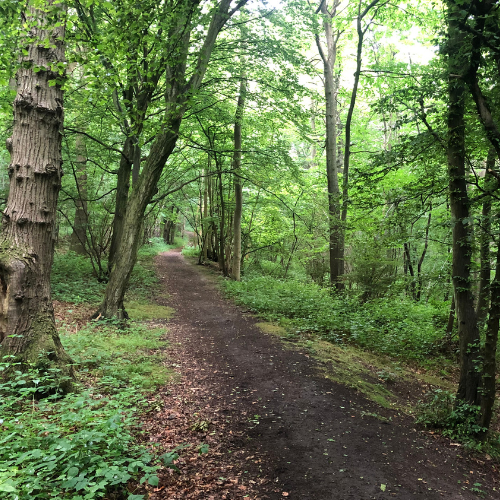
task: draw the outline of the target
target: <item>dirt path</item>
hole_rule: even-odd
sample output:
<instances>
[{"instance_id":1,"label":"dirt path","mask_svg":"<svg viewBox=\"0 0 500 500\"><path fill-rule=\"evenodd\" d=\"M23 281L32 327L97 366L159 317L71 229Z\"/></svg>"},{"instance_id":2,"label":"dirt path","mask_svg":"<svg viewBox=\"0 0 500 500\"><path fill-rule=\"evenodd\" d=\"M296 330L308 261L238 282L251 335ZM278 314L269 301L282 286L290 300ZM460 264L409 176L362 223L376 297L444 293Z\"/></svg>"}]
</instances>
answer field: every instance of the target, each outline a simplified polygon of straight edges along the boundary
<instances>
[{"instance_id":1,"label":"dirt path","mask_svg":"<svg viewBox=\"0 0 500 500\"><path fill-rule=\"evenodd\" d=\"M283 348L278 340L261 332L255 325L256 320L221 297L211 282L197 266L187 263L177 250L157 257L157 268L170 296L166 303L176 309L176 315L169 327L171 337L183 343L177 349L181 372L188 369L190 382L196 388L204 387L208 399L198 403L220 420L221 414L229 427L224 431L236 468L243 467L242 475L251 486L249 490L219 496L198 494L199 499L250 498L327 500L409 499L436 499L479 498L469 490L475 486L488 492L482 498L500 498L492 466L461 457L462 449L416 430L411 419L381 408L349 389L322 377L316 362L303 353ZM382 414L393 417L391 422L384 422L369 414ZM154 498L173 498L158 494Z\"/></svg>"}]
</instances>

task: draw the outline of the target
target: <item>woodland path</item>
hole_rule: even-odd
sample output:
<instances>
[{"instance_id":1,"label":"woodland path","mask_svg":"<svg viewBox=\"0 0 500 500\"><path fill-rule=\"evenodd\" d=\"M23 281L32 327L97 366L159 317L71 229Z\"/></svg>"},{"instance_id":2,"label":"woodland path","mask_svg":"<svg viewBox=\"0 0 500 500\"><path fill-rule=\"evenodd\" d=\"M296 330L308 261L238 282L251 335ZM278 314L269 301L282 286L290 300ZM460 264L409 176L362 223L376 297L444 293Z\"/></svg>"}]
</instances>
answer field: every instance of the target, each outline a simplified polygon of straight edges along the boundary
<instances>
[{"instance_id":1,"label":"woodland path","mask_svg":"<svg viewBox=\"0 0 500 500\"><path fill-rule=\"evenodd\" d=\"M189 380L200 408L206 408L213 421L224 416L226 441L224 446L232 451L220 459L233 462L248 486L248 491L233 490L224 494L198 492L194 495L164 496L159 492L151 497L156 499L185 498L215 499L224 498L281 499L285 497L295 500L444 499L479 498L468 489L480 482L487 498L500 498L498 483L488 462L482 465L472 458L462 458L463 449L415 429L412 419L379 407L353 390L326 379L318 368L318 363L305 353L283 347L279 340L263 333L255 324L258 320L223 298L205 270L185 260L177 249L158 256L156 262L158 272L170 297L159 301L175 307L175 317L169 324L169 337L177 346L174 355L181 371L187 370ZM392 416L392 421L384 422L368 413ZM166 419L161 425L169 425Z\"/></svg>"}]
</instances>

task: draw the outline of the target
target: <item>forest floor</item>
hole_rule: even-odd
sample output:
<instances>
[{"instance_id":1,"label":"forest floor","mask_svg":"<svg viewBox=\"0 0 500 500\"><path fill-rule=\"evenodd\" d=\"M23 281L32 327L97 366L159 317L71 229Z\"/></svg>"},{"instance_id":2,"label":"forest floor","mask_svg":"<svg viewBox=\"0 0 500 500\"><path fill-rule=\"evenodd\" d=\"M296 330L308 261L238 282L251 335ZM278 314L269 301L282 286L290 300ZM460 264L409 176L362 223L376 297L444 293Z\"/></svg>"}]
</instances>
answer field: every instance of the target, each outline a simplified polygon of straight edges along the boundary
<instances>
[{"instance_id":1,"label":"forest floor","mask_svg":"<svg viewBox=\"0 0 500 500\"><path fill-rule=\"evenodd\" d=\"M470 455L458 444L417 428L412 418L402 412L382 407L364 397L360 392L325 377L324 367L301 347L286 347L276 336L264 333L258 325L260 320L222 297L207 270L184 259L179 250L172 250L156 257L157 271L166 293L157 297L157 303L175 308L174 318L168 322L166 362L180 374L177 380L155 393L142 423L143 439L164 452L186 443L191 445L179 451L180 458L176 461L181 473L166 469L161 470L159 487L148 489L152 500L181 499L219 500L226 499L368 500L373 499L447 499L500 498L500 480L497 466L487 458ZM209 444L208 454L199 454L197 450L203 444Z\"/></svg>"}]
</instances>

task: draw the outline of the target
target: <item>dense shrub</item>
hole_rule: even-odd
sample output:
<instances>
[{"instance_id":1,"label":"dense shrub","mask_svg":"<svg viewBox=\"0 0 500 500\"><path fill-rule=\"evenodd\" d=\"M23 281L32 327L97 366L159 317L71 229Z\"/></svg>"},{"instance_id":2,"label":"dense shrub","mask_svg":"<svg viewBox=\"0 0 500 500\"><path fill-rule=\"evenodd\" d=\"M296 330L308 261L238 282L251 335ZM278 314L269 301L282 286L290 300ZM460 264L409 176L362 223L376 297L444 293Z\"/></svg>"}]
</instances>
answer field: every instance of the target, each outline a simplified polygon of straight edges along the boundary
<instances>
[{"instance_id":1,"label":"dense shrub","mask_svg":"<svg viewBox=\"0 0 500 500\"><path fill-rule=\"evenodd\" d=\"M314 283L297 280L282 280L269 276L251 276L240 282L226 282L225 286L228 293L244 305L275 320L285 317L291 319L295 328L299 330L316 332L328 340L336 342L352 342L367 349L410 359L424 358L433 353L435 342L443 336L442 325L447 312L447 303L437 305L414 302L408 299L379 298L362 303L356 298L348 298L332 295L329 290L321 287Z\"/></svg>"}]
</instances>

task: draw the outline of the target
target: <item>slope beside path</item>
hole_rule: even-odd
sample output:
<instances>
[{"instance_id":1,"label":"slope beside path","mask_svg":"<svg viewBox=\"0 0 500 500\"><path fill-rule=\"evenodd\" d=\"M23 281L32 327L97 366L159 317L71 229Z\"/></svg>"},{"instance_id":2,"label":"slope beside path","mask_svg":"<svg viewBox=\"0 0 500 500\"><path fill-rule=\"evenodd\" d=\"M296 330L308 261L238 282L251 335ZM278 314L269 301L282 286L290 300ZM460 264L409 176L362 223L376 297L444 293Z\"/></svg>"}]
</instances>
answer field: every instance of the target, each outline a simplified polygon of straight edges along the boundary
<instances>
[{"instance_id":1,"label":"slope beside path","mask_svg":"<svg viewBox=\"0 0 500 500\"><path fill-rule=\"evenodd\" d=\"M166 474L150 499L195 498L212 500L237 498L310 500L427 499L468 499L479 498L471 489L483 490L483 498L500 498L496 467L464 456L461 448L418 431L409 417L382 409L353 390L326 379L318 369L318 363L303 352L284 348L278 339L264 333L255 325L258 320L223 298L199 267L185 261L179 251L171 251L156 257L157 270L169 298L158 298L159 302L174 307L177 313L169 325L168 337L173 346L169 354L178 366L184 378L164 395L164 409L144 425L150 440L169 445L175 444L169 425L176 419L182 419L184 432L200 436L209 444L219 435L221 440L204 458L195 456L178 477L174 489L168 487L170 475ZM185 394L188 386L192 398L176 395L177 390ZM382 421L375 416L382 413L392 418ZM215 489L208 484L211 479L218 485Z\"/></svg>"}]
</instances>

